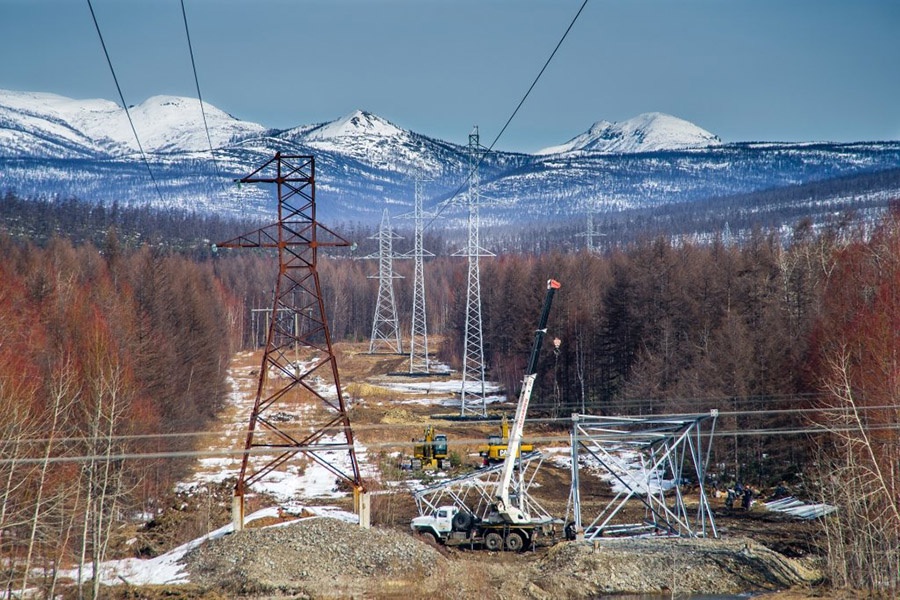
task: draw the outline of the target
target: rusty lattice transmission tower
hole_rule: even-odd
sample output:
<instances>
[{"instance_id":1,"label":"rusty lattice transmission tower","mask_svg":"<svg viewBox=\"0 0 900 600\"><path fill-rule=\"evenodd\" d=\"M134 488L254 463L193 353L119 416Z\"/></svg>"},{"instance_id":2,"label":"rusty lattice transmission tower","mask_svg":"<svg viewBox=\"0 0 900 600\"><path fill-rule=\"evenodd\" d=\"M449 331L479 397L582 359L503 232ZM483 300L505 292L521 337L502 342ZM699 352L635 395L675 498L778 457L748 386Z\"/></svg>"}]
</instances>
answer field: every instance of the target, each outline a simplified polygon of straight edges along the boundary
<instances>
[{"instance_id":1,"label":"rusty lattice transmission tower","mask_svg":"<svg viewBox=\"0 0 900 600\"><path fill-rule=\"evenodd\" d=\"M223 248L277 248L279 269L254 406L250 417L241 469L234 493L233 518L236 530L243 527L245 493L253 484L301 453L352 485L358 501L363 490L351 426L342 390L326 316L317 266L318 250L324 247L350 246L349 242L316 221L314 157L277 154L238 183L276 183L278 220L273 224L217 245ZM317 422L293 422L287 430L277 417L278 409L301 395L314 397L324 404L325 411ZM303 347L318 351L313 361L296 361L296 350ZM333 377L334 389L319 385L319 374ZM336 461L333 457L346 453L349 460Z\"/></svg>"}]
</instances>

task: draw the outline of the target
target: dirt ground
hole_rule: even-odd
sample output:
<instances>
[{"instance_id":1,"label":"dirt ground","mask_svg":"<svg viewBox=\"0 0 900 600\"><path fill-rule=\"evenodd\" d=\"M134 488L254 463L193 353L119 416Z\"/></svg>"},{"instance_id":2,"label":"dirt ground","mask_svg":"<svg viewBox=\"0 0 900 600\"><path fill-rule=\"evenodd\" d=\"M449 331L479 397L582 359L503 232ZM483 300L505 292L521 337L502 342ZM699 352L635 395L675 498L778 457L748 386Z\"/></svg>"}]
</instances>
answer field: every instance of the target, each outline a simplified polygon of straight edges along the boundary
<instances>
[{"instance_id":1,"label":"dirt ground","mask_svg":"<svg viewBox=\"0 0 900 600\"><path fill-rule=\"evenodd\" d=\"M778 600L851 597L823 587L819 567L822 551L818 525L786 517L759 508L727 510L721 500L712 500L720 540L655 540L631 543L618 540L600 545L564 543L549 549L516 554L450 549L413 537L408 521L417 514L410 492L402 490L372 496L372 534L336 526L319 531L313 525L293 524L319 549L336 545L344 548L328 560L308 555L290 539L250 529L212 544L189 561L193 585L162 589L115 589L114 596L124 598L196 598L208 600L235 596L316 598L347 597L407 598L425 594L434 598L595 598L604 593L701 593L776 592ZM396 375L408 365L404 356L367 355L367 344L341 344L336 347L343 389L350 402L350 417L356 439L368 448L368 460L376 462L383 481L368 481L370 489L388 488L387 481L430 476L398 470L399 454L410 454L413 438L420 437L427 424L449 435L452 450L466 466L478 463L477 446L499 428L499 421L471 423L453 419L458 410L443 403L439 390L418 398L388 389L389 384L423 380ZM152 556L185 541L193 522L197 528L228 522L229 484L209 488L209 498L192 496L190 502L175 502L142 535L143 556ZM545 463L539 474L539 502L553 514L564 518L569 492L569 470ZM258 352L236 356L232 371L240 390L253 390L261 358ZM529 429L527 435L547 440L546 446L565 445L567 430L546 425ZM601 481L590 483L587 504L607 502L610 494ZM369 554L381 557L368 564L357 550L377 538ZM250 416L223 414L223 428ZM490 407L493 416L514 411L512 405ZM250 502L264 507L269 499L256 496ZM231 434L223 434L218 443L231 444ZM322 572L297 565L321 564ZM337 502L349 509L350 499Z\"/></svg>"}]
</instances>

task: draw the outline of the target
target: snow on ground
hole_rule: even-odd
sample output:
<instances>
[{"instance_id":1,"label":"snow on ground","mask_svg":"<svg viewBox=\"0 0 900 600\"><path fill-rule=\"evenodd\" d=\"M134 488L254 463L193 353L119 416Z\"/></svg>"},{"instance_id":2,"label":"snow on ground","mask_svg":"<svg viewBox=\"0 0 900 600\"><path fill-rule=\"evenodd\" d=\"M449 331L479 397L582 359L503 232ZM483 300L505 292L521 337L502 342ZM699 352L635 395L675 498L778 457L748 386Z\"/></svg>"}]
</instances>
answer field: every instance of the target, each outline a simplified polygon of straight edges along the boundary
<instances>
[{"instance_id":1,"label":"snow on ground","mask_svg":"<svg viewBox=\"0 0 900 600\"><path fill-rule=\"evenodd\" d=\"M581 454L579 461L582 473L587 473L600 478L610 484L614 493L626 493L631 490L639 494L656 493L673 489L676 485L673 480L664 478L662 472L648 472L648 468L644 463L641 453L622 447L607 447L606 451L613 457L605 461L606 467L594 456ZM567 447L542 449L545 454L549 455L552 463L562 468L571 469L571 450Z\"/></svg>"},{"instance_id":2,"label":"snow on ground","mask_svg":"<svg viewBox=\"0 0 900 600\"><path fill-rule=\"evenodd\" d=\"M257 365L232 369L227 380L232 389L226 409L221 414L221 433L212 437L206 452L223 451L222 456L208 456L199 460L195 471L190 478L176 485L177 491L189 491L209 483L218 483L238 476L241 465L241 451L244 447L247 424L255 401ZM299 455L283 467L268 474L253 486L252 492L269 494L282 503L298 499L332 499L345 496L346 492L337 490L337 477L320 463ZM349 452L324 450L316 453L343 472L352 476ZM367 449L355 439L355 451L361 474L365 479L377 476L377 466L369 464ZM303 422L304 416L315 411L317 406L310 404L291 407L290 412L269 413L270 417L278 417L285 421ZM329 399L337 399L336 386L318 378L310 378L318 393ZM306 361L299 361L293 364L298 373L303 373L318 363L317 358ZM321 437L320 444L342 444L344 440L341 434ZM278 453L254 455L254 460L263 461L273 459ZM270 378L281 377L277 370L270 370ZM250 353L241 353L238 358L246 359Z\"/></svg>"},{"instance_id":3,"label":"snow on ground","mask_svg":"<svg viewBox=\"0 0 900 600\"><path fill-rule=\"evenodd\" d=\"M282 468L269 473L252 487L252 492L269 494L277 500L278 505L261 510L245 517L245 523L283 513L299 515L303 512L358 523L358 516L333 506L312 506L305 502L343 497L348 493L337 489L335 475L316 461L299 456ZM208 456L200 459L191 477L177 484L177 491L188 492L238 475L241 464L241 454L235 451L243 448L245 431L255 399L255 371L258 367L231 368L228 379L231 389L227 405L220 415L220 431L211 436L206 452L222 451L222 456ZM229 524L153 559L127 559L103 562L100 571L102 583L109 585L127 583L137 585L186 583L188 579L180 563L185 554L208 540L219 538L233 531L233 526ZM349 454L345 451L324 450L317 453L345 473L351 474ZM357 459L363 478L373 477L377 467L368 463L367 449L357 441L355 446ZM303 415L314 411L316 406L302 406L291 407L291 413L284 412L283 419L302 421ZM333 385L316 381L317 392L337 398ZM343 435L338 434L321 438L321 444L344 443ZM78 579L78 570L61 572L63 576ZM92 578L91 567L81 574L82 582ZM310 361L297 366L302 368L314 363ZM248 354L244 353L238 357L246 359Z\"/></svg>"},{"instance_id":4,"label":"snow on ground","mask_svg":"<svg viewBox=\"0 0 900 600\"><path fill-rule=\"evenodd\" d=\"M233 524L229 524L152 559L128 559L108 561L101 564L99 574L103 585L118 585L125 583L132 585L158 585L188 583L188 576L181 563L184 556L190 551L209 540L216 539L233 532ZM356 515L334 507L323 506L311 507L293 503L289 503L280 509L290 514L299 514L301 509L320 517L330 517L357 524L358 520ZM245 524L266 517L278 517L279 507L271 507L255 512L245 518ZM85 582L91 579L93 574L92 565L87 565L81 576L81 580ZM61 571L59 576L78 580L77 569ZM286 521L272 526L282 526L292 521Z\"/></svg>"},{"instance_id":5,"label":"snow on ground","mask_svg":"<svg viewBox=\"0 0 900 600\"><path fill-rule=\"evenodd\" d=\"M390 390L415 397L396 401L392 403L403 404L434 405L459 407L459 395L463 387L463 379L447 379L438 381L428 380L406 381L402 382L396 381L380 382L380 385ZM497 393L501 390L499 384L492 382L485 382L484 390L487 395L484 402L488 404L508 401L506 395ZM468 381L465 388L467 393L472 394L481 393L480 383Z\"/></svg>"}]
</instances>

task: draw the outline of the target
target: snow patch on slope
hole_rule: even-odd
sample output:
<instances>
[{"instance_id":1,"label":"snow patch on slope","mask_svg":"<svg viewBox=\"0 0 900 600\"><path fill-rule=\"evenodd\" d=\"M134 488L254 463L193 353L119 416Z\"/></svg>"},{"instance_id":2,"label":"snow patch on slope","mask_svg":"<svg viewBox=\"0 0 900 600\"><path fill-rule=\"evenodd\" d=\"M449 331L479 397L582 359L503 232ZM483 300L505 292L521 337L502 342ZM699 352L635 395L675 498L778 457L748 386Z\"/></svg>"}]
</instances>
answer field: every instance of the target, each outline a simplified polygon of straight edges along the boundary
<instances>
[{"instance_id":1,"label":"snow patch on slope","mask_svg":"<svg viewBox=\"0 0 900 600\"><path fill-rule=\"evenodd\" d=\"M689 122L667 114L655 112L642 114L626 121L613 123L606 121L596 122L588 131L577 136L564 144L543 149L536 153L540 155L560 154L579 151L619 153L630 153L704 147L722 144L721 140L713 134Z\"/></svg>"}]
</instances>

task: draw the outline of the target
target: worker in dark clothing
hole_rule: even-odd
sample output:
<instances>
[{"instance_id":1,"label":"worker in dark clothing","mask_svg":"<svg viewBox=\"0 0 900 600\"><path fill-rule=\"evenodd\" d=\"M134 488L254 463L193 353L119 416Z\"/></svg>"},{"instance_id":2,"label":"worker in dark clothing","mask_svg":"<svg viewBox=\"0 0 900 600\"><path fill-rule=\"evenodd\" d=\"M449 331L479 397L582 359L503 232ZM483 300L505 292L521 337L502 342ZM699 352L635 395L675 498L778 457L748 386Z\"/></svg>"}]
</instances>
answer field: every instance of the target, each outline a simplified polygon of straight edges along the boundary
<instances>
[{"instance_id":1,"label":"worker in dark clothing","mask_svg":"<svg viewBox=\"0 0 900 600\"><path fill-rule=\"evenodd\" d=\"M742 506L745 510L749 510L751 505L753 493L751 487L747 486L743 492L742 502Z\"/></svg>"}]
</instances>

